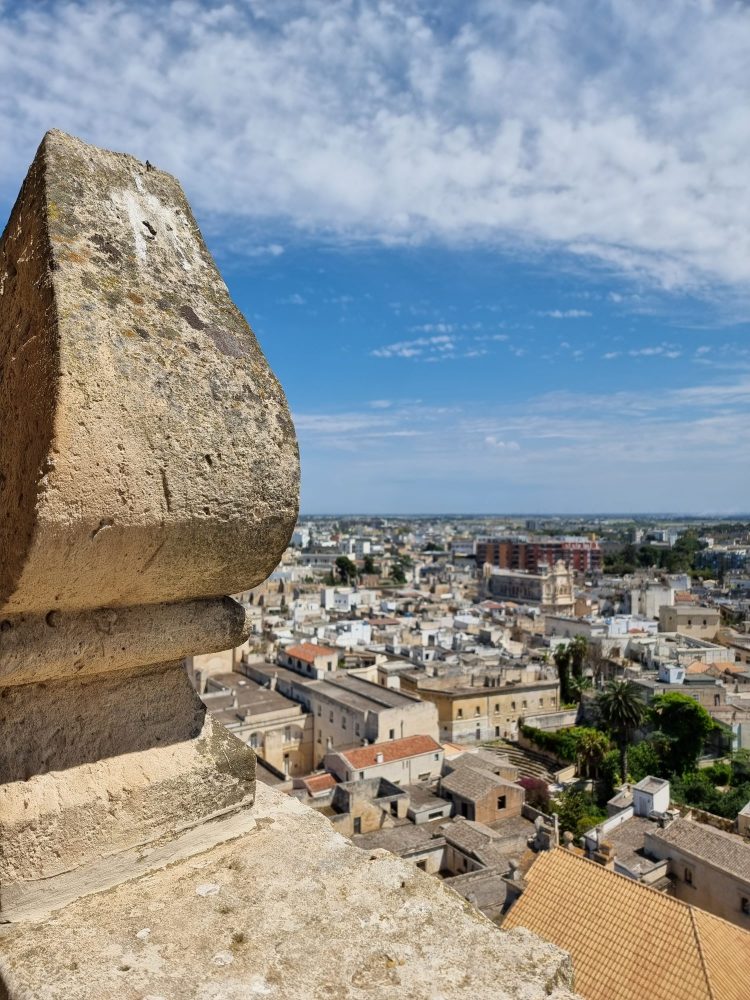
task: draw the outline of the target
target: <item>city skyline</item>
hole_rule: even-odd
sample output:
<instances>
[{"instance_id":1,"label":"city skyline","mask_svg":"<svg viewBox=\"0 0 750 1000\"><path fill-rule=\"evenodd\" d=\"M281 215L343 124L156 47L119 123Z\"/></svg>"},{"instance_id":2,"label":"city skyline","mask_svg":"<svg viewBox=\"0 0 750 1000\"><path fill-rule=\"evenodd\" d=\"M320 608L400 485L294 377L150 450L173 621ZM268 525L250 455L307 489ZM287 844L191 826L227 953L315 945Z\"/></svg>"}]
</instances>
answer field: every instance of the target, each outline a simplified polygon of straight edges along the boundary
<instances>
[{"instance_id":1,"label":"city skyline","mask_svg":"<svg viewBox=\"0 0 750 1000\"><path fill-rule=\"evenodd\" d=\"M476 512L492 509L740 514L750 487L750 295L750 204L745 176L750 143L746 73L750 12L734 4L679 1L659 5L506 3L422 4L277 2L129 4L88 0L58 5L0 2L0 79L11 99L0 105L0 208L5 214L45 129L57 127L109 148L129 150L180 177L233 297L251 323L289 398L302 452L302 511Z\"/></svg>"}]
</instances>

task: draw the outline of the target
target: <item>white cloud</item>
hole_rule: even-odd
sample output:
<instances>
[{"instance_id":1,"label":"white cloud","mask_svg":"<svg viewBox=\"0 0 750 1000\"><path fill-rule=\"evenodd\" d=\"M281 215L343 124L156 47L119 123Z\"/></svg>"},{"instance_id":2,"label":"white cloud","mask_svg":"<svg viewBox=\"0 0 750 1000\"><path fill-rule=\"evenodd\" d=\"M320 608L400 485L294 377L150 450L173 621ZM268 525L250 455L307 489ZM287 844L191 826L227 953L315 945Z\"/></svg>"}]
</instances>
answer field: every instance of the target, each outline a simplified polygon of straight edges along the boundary
<instances>
[{"instance_id":1,"label":"white cloud","mask_svg":"<svg viewBox=\"0 0 750 1000\"><path fill-rule=\"evenodd\" d=\"M398 358L428 360L437 360L454 356L458 338L445 334L428 337L423 337L389 344L371 351L371 356L378 358Z\"/></svg>"},{"instance_id":2,"label":"white cloud","mask_svg":"<svg viewBox=\"0 0 750 1000\"><path fill-rule=\"evenodd\" d=\"M493 435L489 435L484 438L484 443L495 449L503 451L515 452L520 450L519 444L515 441L508 441L500 440Z\"/></svg>"},{"instance_id":3,"label":"white cloud","mask_svg":"<svg viewBox=\"0 0 750 1000\"><path fill-rule=\"evenodd\" d=\"M634 358L643 357L661 357L671 359L676 359L681 357L682 353L675 344L659 344L661 345L647 346L636 349L632 349L628 351L629 356Z\"/></svg>"},{"instance_id":4,"label":"white cloud","mask_svg":"<svg viewBox=\"0 0 750 1000\"><path fill-rule=\"evenodd\" d=\"M187 0L142 5L121 0L82 0L45 4L29 2L3 6L0 36L0 188L10 202L43 131L54 125L111 148L125 149L179 175L201 215L230 231L259 230L258 246L281 247L294 232L335 240L482 242L505 249L563 248L615 270L668 288L727 285L746 290L750 279L750 209L746 177L750 148L747 59L750 42L750 9L742 3L665 0L657 5L573 0L565 4L478 0L435 7L419 1L352 3L347 0L249 0L203 5Z\"/></svg>"},{"instance_id":5,"label":"white cloud","mask_svg":"<svg viewBox=\"0 0 750 1000\"><path fill-rule=\"evenodd\" d=\"M583 318L592 316L591 312L586 310L572 309L564 310L556 309L549 311L541 311L536 314L542 317L547 317L555 319L578 318Z\"/></svg>"},{"instance_id":6,"label":"white cloud","mask_svg":"<svg viewBox=\"0 0 750 1000\"><path fill-rule=\"evenodd\" d=\"M750 491L750 423L747 419L750 390L750 375L722 383L700 384L659 392L551 393L527 400L451 409L414 404L395 405L385 413L360 412L295 415L307 474L303 485L305 509L331 509L330 481L337 481L337 510L506 510L513 509L642 511L645 506L660 510L722 511ZM487 462L487 454L501 456L501 461Z\"/></svg>"}]
</instances>

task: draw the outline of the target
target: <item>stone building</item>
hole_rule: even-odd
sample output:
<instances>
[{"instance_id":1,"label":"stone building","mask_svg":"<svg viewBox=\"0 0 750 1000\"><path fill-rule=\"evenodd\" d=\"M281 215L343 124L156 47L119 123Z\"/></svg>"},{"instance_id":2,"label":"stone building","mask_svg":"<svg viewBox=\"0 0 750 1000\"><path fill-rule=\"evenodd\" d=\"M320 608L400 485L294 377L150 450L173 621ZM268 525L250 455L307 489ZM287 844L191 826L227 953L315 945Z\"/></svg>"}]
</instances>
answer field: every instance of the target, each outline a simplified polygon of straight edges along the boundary
<instances>
[{"instance_id":1,"label":"stone building","mask_svg":"<svg viewBox=\"0 0 750 1000\"><path fill-rule=\"evenodd\" d=\"M238 673L215 675L209 679L203 697L212 717L254 750L279 776L290 777L307 774L313 769L313 719L301 704L283 696L280 692L264 687Z\"/></svg>"},{"instance_id":2,"label":"stone building","mask_svg":"<svg viewBox=\"0 0 750 1000\"><path fill-rule=\"evenodd\" d=\"M401 673L401 691L414 692L424 701L434 704L437 710L440 740L461 743L477 742L501 738L516 738L520 720L524 715L555 711L559 708L559 681L551 677L542 680L494 685L491 677L486 677L484 686L473 676L418 677L409 673Z\"/></svg>"},{"instance_id":3,"label":"stone building","mask_svg":"<svg viewBox=\"0 0 750 1000\"><path fill-rule=\"evenodd\" d=\"M442 772L444 756L443 747L430 736L418 735L392 741L326 753L324 766L343 781L366 780L374 778L384 778L396 784L409 784L437 779Z\"/></svg>"},{"instance_id":4,"label":"stone building","mask_svg":"<svg viewBox=\"0 0 750 1000\"><path fill-rule=\"evenodd\" d=\"M678 818L662 829L656 829L646 834L643 848L652 858L668 860L668 871L673 883L673 893L677 898L706 910L749 931L750 927L750 845L742 837L684 818Z\"/></svg>"},{"instance_id":5,"label":"stone building","mask_svg":"<svg viewBox=\"0 0 750 1000\"><path fill-rule=\"evenodd\" d=\"M484 571L484 583L487 596L499 600L503 600L536 607L543 613L572 614L575 608L575 601L573 587L573 572L562 561L558 561L552 567L540 566L536 573L521 570L501 569L485 564Z\"/></svg>"},{"instance_id":6,"label":"stone building","mask_svg":"<svg viewBox=\"0 0 750 1000\"><path fill-rule=\"evenodd\" d=\"M489 763L481 759L465 754L445 766L445 773L439 783L439 794L453 803L453 815L472 821L489 824L521 814L525 793L521 786L496 774Z\"/></svg>"},{"instance_id":7,"label":"stone building","mask_svg":"<svg viewBox=\"0 0 750 1000\"><path fill-rule=\"evenodd\" d=\"M265 686L269 686L304 706L313 718L313 762L316 767L322 766L326 754L331 750L348 748L366 743L381 743L408 737L425 735L435 740L438 736L437 710L433 704L393 689L389 689L362 679L352 672L338 671L326 674L324 679L317 680L272 664L249 663L242 668L248 676Z\"/></svg>"}]
</instances>

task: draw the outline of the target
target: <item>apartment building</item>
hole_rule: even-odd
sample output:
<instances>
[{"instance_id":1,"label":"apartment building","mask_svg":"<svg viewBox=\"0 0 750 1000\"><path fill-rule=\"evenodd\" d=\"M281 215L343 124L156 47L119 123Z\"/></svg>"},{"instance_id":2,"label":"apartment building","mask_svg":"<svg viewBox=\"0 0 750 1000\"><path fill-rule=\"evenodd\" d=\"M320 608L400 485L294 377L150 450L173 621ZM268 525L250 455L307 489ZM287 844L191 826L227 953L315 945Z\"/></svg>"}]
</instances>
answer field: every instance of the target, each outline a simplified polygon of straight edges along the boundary
<instances>
[{"instance_id":1,"label":"apartment building","mask_svg":"<svg viewBox=\"0 0 750 1000\"><path fill-rule=\"evenodd\" d=\"M600 571L602 566L602 556L600 544L597 540L583 537L571 536L528 538L524 536L478 539L476 546L476 557L479 568L487 563L502 569L523 570L533 573L539 573L542 566L551 567L560 560L572 570L582 573L592 573Z\"/></svg>"}]
</instances>

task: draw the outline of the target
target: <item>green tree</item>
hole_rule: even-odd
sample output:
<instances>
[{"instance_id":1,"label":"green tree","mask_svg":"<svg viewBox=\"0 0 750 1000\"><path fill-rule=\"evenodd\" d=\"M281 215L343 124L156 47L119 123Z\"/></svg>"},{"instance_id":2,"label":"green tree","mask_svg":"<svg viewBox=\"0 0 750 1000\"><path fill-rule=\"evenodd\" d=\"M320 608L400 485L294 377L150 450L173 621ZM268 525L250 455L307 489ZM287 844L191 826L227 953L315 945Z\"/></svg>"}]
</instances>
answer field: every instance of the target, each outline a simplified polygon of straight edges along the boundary
<instances>
[{"instance_id":1,"label":"green tree","mask_svg":"<svg viewBox=\"0 0 750 1000\"><path fill-rule=\"evenodd\" d=\"M368 554L364 556L363 567L363 571L365 574L372 575L379 573L380 571L379 567L376 565L372 556Z\"/></svg>"},{"instance_id":2,"label":"green tree","mask_svg":"<svg viewBox=\"0 0 750 1000\"><path fill-rule=\"evenodd\" d=\"M568 644L568 649L570 656L570 664L572 677L579 682L583 679L583 671L588 645L586 638L580 635L576 635Z\"/></svg>"},{"instance_id":3,"label":"green tree","mask_svg":"<svg viewBox=\"0 0 750 1000\"><path fill-rule=\"evenodd\" d=\"M739 785L750 781L750 750L742 748L738 750L732 755L731 762L732 775L731 779L732 785Z\"/></svg>"},{"instance_id":4,"label":"green tree","mask_svg":"<svg viewBox=\"0 0 750 1000\"><path fill-rule=\"evenodd\" d=\"M703 750L706 739L715 726L710 714L691 696L675 692L671 692L654 697L650 712L651 720L667 740L663 760L667 772L675 777L695 770L699 758Z\"/></svg>"},{"instance_id":5,"label":"green tree","mask_svg":"<svg viewBox=\"0 0 750 1000\"><path fill-rule=\"evenodd\" d=\"M357 577L357 568L355 563L347 556L338 556L335 562L336 568L341 582L346 584L356 581Z\"/></svg>"},{"instance_id":6,"label":"green tree","mask_svg":"<svg viewBox=\"0 0 750 1000\"><path fill-rule=\"evenodd\" d=\"M551 805L551 809L558 814L560 833L569 831L579 837L606 818L606 811L597 806L592 796L585 792L574 789L565 789L554 798Z\"/></svg>"},{"instance_id":7,"label":"green tree","mask_svg":"<svg viewBox=\"0 0 750 1000\"><path fill-rule=\"evenodd\" d=\"M622 781L627 781L628 747L634 733L643 721L645 709L632 682L625 680L613 680L608 683L605 688L597 697L596 703L599 717L606 728L611 732L620 752L620 768Z\"/></svg>"},{"instance_id":8,"label":"green tree","mask_svg":"<svg viewBox=\"0 0 750 1000\"><path fill-rule=\"evenodd\" d=\"M554 651L553 658L557 669L560 686L560 698L561 704L568 704L571 698L570 671L571 661L571 657L568 645L564 644L559 644Z\"/></svg>"},{"instance_id":9,"label":"green tree","mask_svg":"<svg viewBox=\"0 0 750 1000\"><path fill-rule=\"evenodd\" d=\"M637 782L650 775L659 776L663 768L660 753L654 741L647 739L636 744L630 748L628 758L629 771L633 781Z\"/></svg>"},{"instance_id":10,"label":"green tree","mask_svg":"<svg viewBox=\"0 0 750 1000\"><path fill-rule=\"evenodd\" d=\"M405 583L407 578L405 573L403 564L399 561L394 564L391 573L391 579L395 582L401 584Z\"/></svg>"},{"instance_id":11,"label":"green tree","mask_svg":"<svg viewBox=\"0 0 750 1000\"><path fill-rule=\"evenodd\" d=\"M609 741L603 733L595 729L581 727L577 740L577 762L579 770L585 777L596 778L601 764L610 746Z\"/></svg>"}]
</instances>

